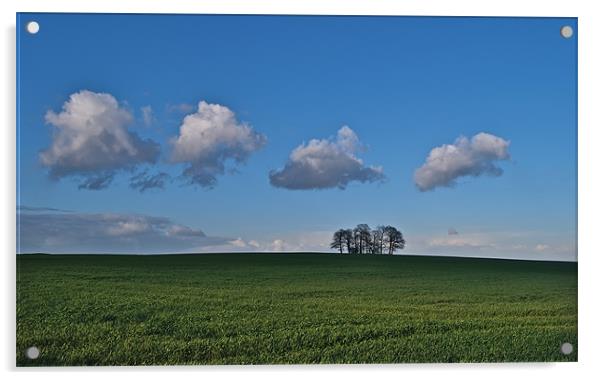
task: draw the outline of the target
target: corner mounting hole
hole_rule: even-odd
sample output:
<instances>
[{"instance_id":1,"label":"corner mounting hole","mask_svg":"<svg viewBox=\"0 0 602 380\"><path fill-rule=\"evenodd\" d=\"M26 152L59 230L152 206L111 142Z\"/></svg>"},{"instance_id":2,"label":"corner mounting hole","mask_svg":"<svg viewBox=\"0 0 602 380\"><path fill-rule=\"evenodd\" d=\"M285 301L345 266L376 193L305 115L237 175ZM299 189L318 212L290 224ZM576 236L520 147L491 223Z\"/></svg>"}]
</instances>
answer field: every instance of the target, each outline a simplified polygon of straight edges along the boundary
<instances>
[{"instance_id":1,"label":"corner mounting hole","mask_svg":"<svg viewBox=\"0 0 602 380\"><path fill-rule=\"evenodd\" d=\"M565 25L567 26L563 26L560 31L562 37L566 38L567 39L571 38L573 34L573 29L571 26Z\"/></svg>"},{"instance_id":2,"label":"corner mounting hole","mask_svg":"<svg viewBox=\"0 0 602 380\"><path fill-rule=\"evenodd\" d=\"M570 343L566 342L562 344L560 350L562 354L567 355L571 354L573 351L573 345Z\"/></svg>"},{"instance_id":3,"label":"corner mounting hole","mask_svg":"<svg viewBox=\"0 0 602 380\"><path fill-rule=\"evenodd\" d=\"M27 32L31 34L37 34L40 28L39 24L35 21L31 21L26 24L26 28Z\"/></svg>"},{"instance_id":4,"label":"corner mounting hole","mask_svg":"<svg viewBox=\"0 0 602 380\"><path fill-rule=\"evenodd\" d=\"M40 353L39 349L35 346L32 346L27 349L25 353L27 357L28 358L34 360L38 358L40 354Z\"/></svg>"}]
</instances>

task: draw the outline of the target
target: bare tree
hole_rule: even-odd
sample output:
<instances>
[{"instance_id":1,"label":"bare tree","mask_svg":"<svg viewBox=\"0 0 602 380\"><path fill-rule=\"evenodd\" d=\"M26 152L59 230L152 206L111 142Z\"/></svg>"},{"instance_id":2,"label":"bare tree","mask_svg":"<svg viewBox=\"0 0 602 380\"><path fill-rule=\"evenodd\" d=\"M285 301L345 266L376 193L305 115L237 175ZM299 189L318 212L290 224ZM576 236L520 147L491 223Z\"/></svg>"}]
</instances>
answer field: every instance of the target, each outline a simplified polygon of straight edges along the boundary
<instances>
[{"instance_id":1,"label":"bare tree","mask_svg":"<svg viewBox=\"0 0 602 380\"><path fill-rule=\"evenodd\" d=\"M341 229L340 229L333 234L333 239L330 245L331 249L339 249L339 250L342 255L343 251L343 248L345 244L345 230Z\"/></svg>"},{"instance_id":2,"label":"bare tree","mask_svg":"<svg viewBox=\"0 0 602 380\"><path fill-rule=\"evenodd\" d=\"M388 250L388 255L392 255L396 249L403 249L405 246L405 241L401 232L394 227L390 226L385 226L384 231L385 240Z\"/></svg>"},{"instance_id":3,"label":"bare tree","mask_svg":"<svg viewBox=\"0 0 602 380\"><path fill-rule=\"evenodd\" d=\"M362 248L361 236L360 231L358 227L357 227L353 229L354 251L354 253L362 253Z\"/></svg>"},{"instance_id":4,"label":"bare tree","mask_svg":"<svg viewBox=\"0 0 602 380\"><path fill-rule=\"evenodd\" d=\"M381 254L383 253L384 243L384 227L382 226L377 226L376 229L372 230L372 237L373 253Z\"/></svg>"},{"instance_id":5,"label":"bare tree","mask_svg":"<svg viewBox=\"0 0 602 380\"><path fill-rule=\"evenodd\" d=\"M355 249L354 242L354 238L353 231L350 229L345 229L343 235L343 237L346 249L347 249L347 253L353 253L354 249Z\"/></svg>"},{"instance_id":6,"label":"bare tree","mask_svg":"<svg viewBox=\"0 0 602 380\"><path fill-rule=\"evenodd\" d=\"M362 254L367 252L370 244L371 238L371 232L370 227L366 224L358 224L354 231L357 235L359 243L359 251L358 253Z\"/></svg>"},{"instance_id":7,"label":"bare tree","mask_svg":"<svg viewBox=\"0 0 602 380\"><path fill-rule=\"evenodd\" d=\"M346 252L363 254L367 253L374 254L382 254L386 253L392 255L396 250L405 248L405 240L402 233L393 226L378 226L373 230L366 224L359 224L353 229L340 229L333 234L333 239L330 246L334 249L338 249L340 253Z\"/></svg>"}]
</instances>

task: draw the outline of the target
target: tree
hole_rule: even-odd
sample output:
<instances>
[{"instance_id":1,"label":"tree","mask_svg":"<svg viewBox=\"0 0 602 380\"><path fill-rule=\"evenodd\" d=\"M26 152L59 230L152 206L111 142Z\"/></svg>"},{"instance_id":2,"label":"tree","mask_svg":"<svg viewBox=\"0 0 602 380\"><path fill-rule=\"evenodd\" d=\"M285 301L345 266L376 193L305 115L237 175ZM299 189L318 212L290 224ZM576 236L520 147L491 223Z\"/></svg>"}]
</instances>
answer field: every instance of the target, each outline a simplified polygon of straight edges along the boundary
<instances>
[{"instance_id":1,"label":"tree","mask_svg":"<svg viewBox=\"0 0 602 380\"><path fill-rule=\"evenodd\" d=\"M366 224L358 224L354 230L354 234L356 235L357 241L359 245L356 245L356 248L359 248L358 253L362 254L369 251L369 247L371 243L371 232L370 227Z\"/></svg>"},{"instance_id":2,"label":"tree","mask_svg":"<svg viewBox=\"0 0 602 380\"><path fill-rule=\"evenodd\" d=\"M384 227L382 226L377 226L376 229L372 230L372 248L373 253L379 254L383 254L384 242Z\"/></svg>"},{"instance_id":3,"label":"tree","mask_svg":"<svg viewBox=\"0 0 602 380\"><path fill-rule=\"evenodd\" d=\"M361 255L362 247L360 233L359 229L357 227L352 230L353 234L354 248L353 253L360 253Z\"/></svg>"},{"instance_id":4,"label":"tree","mask_svg":"<svg viewBox=\"0 0 602 380\"><path fill-rule=\"evenodd\" d=\"M343 238L347 252L348 253L353 253L354 249L355 249L353 231L350 229L347 229L343 230Z\"/></svg>"},{"instance_id":5,"label":"tree","mask_svg":"<svg viewBox=\"0 0 602 380\"><path fill-rule=\"evenodd\" d=\"M345 244L345 230L341 229L340 229L333 234L333 239L330 245L331 249L339 249L339 250L342 255L343 251L343 248Z\"/></svg>"},{"instance_id":6,"label":"tree","mask_svg":"<svg viewBox=\"0 0 602 380\"><path fill-rule=\"evenodd\" d=\"M405 246L405 241L401 232L394 227L390 226L386 226L384 229L384 234L386 243L388 250L388 255L392 255L396 249L403 249Z\"/></svg>"},{"instance_id":7,"label":"tree","mask_svg":"<svg viewBox=\"0 0 602 380\"><path fill-rule=\"evenodd\" d=\"M397 249L404 249L405 245L405 241L402 233L393 226L378 226L373 230L366 224L359 224L353 229L340 229L333 234L333 238L330 247L334 249L338 249L341 254L345 251L350 254L353 253L364 254L368 253L373 254L382 254L386 253L392 255Z\"/></svg>"}]
</instances>

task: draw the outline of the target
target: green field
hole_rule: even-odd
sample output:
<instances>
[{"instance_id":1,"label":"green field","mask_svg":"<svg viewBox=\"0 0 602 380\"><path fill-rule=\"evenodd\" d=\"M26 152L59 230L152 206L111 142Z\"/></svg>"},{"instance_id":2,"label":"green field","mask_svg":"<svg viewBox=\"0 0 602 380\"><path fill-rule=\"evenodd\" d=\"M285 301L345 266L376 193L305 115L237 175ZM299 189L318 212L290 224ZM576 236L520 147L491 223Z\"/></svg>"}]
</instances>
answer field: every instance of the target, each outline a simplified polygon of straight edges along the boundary
<instances>
[{"instance_id":1,"label":"green field","mask_svg":"<svg viewBox=\"0 0 602 380\"><path fill-rule=\"evenodd\" d=\"M465 362L522 361L577 361L577 263L568 263L406 256L317 254L212 254L205 255L139 256L17 255L17 362L19 366L42 365L132 365L199 364ZM27 359L24 352L30 345L40 348L40 357L35 360ZM566 357L559 351L562 342L571 342L576 349Z\"/></svg>"}]
</instances>

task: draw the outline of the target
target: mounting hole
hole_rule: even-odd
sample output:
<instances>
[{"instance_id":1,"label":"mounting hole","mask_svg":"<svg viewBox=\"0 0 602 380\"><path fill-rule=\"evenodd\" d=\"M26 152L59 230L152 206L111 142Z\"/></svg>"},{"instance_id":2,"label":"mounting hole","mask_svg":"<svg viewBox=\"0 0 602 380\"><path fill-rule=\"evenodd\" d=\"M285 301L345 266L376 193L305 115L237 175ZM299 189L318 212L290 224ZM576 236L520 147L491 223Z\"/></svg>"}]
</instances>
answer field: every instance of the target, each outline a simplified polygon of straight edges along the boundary
<instances>
[{"instance_id":1,"label":"mounting hole","mask_svg":"<svg viewBox=\"0 0 602 380\"><path fill-rule=\"evenodd\" d=\"M563 26L560 31L562 37L566 38L567 39L572 37L573 35L573 29L571 26L565 25L567 26Z\"/></svg>"},{"instance_id":2,"label":"mounting hole","mask_svg":"<svg viewBox=\"0 0 602 380\"><path fill-rule=\"evenodd\" d=\"M566 342L562 344L560 350L562 354L567 355L571 354L573 351L573 345L570 343Z\"/></svg>"},{"instance_id":3,"label":"mounting hole","mask_svg":"<svg viewBox=\"0 0 602 380\"><path fill-rule=\"evenodd\" d=\"M26 24L26 28L27 32L31 34L37 34L40 28L39 24L35 21L31 21Z\"/></svg>"},{"instance_id":4,"label":"mounting hole","mask_svg":"<svg viewBox=\"0 0 602 380\"><path fill-rule=\"evenodd\" d=\"M27 349L25 353L27 357L28 358L34 360L38 358L40 354L40 353L39 349L35 346L32 346Z\"/></svg>"}]
</instances>

